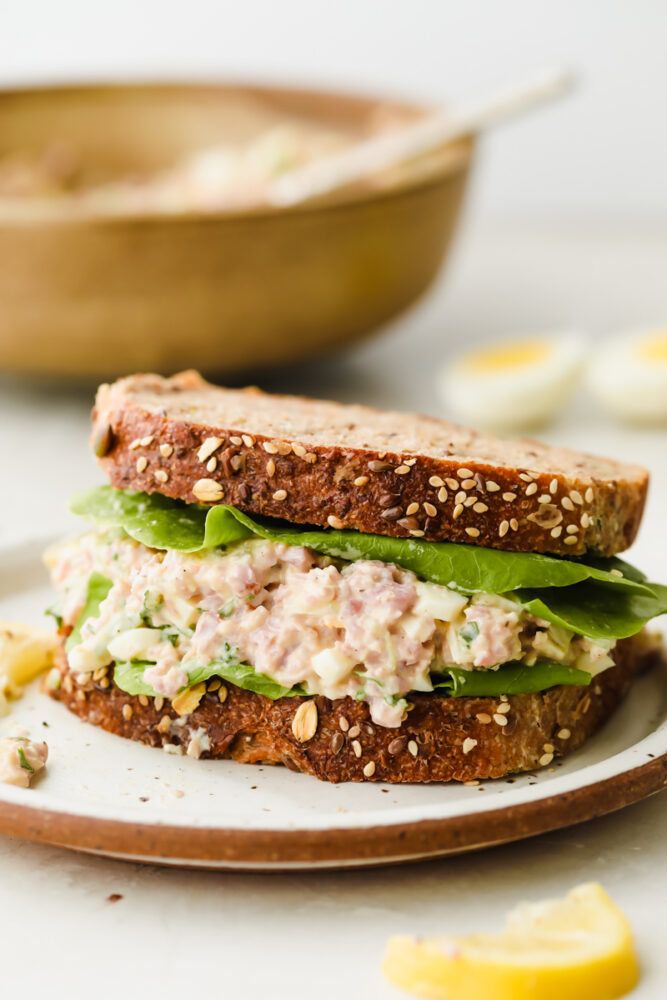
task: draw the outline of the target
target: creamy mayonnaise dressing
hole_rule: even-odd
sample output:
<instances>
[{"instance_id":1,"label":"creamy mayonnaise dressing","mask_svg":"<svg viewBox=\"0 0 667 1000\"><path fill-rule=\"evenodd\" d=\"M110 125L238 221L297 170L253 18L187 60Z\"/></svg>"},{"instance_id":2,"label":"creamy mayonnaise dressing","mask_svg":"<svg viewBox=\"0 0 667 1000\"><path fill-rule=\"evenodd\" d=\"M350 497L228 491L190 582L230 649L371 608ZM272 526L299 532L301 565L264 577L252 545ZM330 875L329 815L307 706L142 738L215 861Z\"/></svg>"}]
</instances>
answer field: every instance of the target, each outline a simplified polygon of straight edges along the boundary
<instances>
[{"instance_id":1,"label":"creamy mayonnaise dressing","mask_svg":"<svg viewBox=\"0 0 667 1000\"><path fill-rule=\"evenodd\" d=\"M309 692L334 699L350 696L367 701L375 723L397 727L406 715L405 696L412 691L432 691L430 672L446 664L472 670L491 669L512 660L532 665L539 656L597 673L611 665L611 642L595 643L526 613L512 597L480 593L469 598L441 585L422 582L411 572L374 560L336 561L303 548L254 538L225 549L192 554L151 550L119 533L92 532L54 549L50 557L53 582L63 595L63 621L74 625L84 605L88 578L93 569L114 581L98 615L83 624L80 641L69 653L70 668L85 675L113 662L148 661L143 676L157 694L172 699L188 682L188 674L194 667L212 663L224 648L235 650L239 660L288 688L300 684Z\"/></svg>"}]
</instances>

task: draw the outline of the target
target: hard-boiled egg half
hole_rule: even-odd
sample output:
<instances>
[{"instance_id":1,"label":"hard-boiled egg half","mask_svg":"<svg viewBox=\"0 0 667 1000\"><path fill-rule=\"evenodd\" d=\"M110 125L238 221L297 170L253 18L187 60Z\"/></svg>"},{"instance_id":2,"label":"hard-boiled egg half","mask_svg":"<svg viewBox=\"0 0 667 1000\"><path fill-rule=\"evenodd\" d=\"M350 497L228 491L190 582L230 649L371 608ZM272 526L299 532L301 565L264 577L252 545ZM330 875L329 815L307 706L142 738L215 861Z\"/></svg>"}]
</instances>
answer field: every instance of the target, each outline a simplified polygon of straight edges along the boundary
<instances>
[{"instance_id":1,"label":"hard-boiled egg half","mask_svg":"<svg viewBox=\"0 0 667 1000\"><path fill-rule=\"evenodd\" d=\"M584 355L581 338L572 334L535 337L496 342L460 355L441 372L440 384L444 402L459 420L475 425L511 431L527 429L544 424L555 417L565 404L577 382Z\"/></svg>"},{"instance_id":2,"label":"hard-boiled egg half","mask_svg":"<svg viewBox=\"0 0 667 1000\"><path fill-rule=\"evenodd\" d=\"M616 416L629 421L644 423L667 423L667 327L631 332L600 344L592 358L588 371L587 382L591 392L598 402Z\"/></svg>"}]
</instances>

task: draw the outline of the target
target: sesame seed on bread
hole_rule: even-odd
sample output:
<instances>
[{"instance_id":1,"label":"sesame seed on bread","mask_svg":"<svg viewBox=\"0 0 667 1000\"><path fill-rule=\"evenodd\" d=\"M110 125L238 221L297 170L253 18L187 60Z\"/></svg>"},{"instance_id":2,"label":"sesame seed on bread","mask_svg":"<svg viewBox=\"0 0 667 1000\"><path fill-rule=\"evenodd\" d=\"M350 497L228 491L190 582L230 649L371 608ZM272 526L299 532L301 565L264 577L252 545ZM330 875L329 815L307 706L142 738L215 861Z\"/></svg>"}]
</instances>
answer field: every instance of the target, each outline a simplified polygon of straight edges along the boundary
<instances>
[{"instance_id":1,"label":"sesame seed on bread","mask_svg":"<svg viewBox=\"0 0 667 1000\"><path fill-rule=\"evenodd\" d=\"M230 390L208 384L195 372L184 372L168 379L155 375L135 375L100 387L93 413L93 446L113 487L159 493L191 503L229 503L249 513L282 518L295 523L437 541L446 540L514 551L530 551L575 556L590 550L606 556L625 550L635 538L646 498L649 474L643 468L527 440L504 439L429 417L297 397L265 394L256 389Z\"/></svg>"},{"instance_id":2,"label":"sesame seed on bread","mask_svg":"<svg viewBox=\"0 0 667 1000\"><path fill-rule=\"evenodd\" d=\"M56 661L63 679L59 687L48 691L79 717L110 732L155 747L168 747L171 751L209 758L229 758L245 763L274 763L333 782L366 781L401 783L486 779L548 766L554 758L577 750L612 714L625 695L636 672L653 663L657 652L639 637L619 641L614 650L615 665L594 678L588 687L558 686L544 692L512 696L504 699L485 697L452 698L416 693L409 696L413 707L399 729L372 724L367 704L348 698L332 701L324 697L271 699L214 679L194 697L185 714L178 714L172 702L124 693L102 669L95 677L71 673L62 643Z\"/></svg>"}]
</instances>

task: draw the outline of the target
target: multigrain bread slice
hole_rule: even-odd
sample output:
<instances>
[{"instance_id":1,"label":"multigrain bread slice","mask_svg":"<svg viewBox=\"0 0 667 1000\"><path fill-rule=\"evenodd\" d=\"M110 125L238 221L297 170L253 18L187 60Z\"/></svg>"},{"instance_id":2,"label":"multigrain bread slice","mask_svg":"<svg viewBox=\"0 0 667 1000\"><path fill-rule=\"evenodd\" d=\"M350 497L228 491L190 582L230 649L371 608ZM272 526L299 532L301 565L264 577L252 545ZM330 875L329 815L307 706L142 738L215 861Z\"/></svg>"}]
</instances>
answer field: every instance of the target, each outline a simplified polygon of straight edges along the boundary
<instances>
[{"instance_id":1,"label":"multigrain bread slice","mask_svg":"<svg viewBox=\"0 0 667 1000\"><path fill-rule=\"evenodd\" d=\"M421 694L410 695L413 707L398 730L372 724L367 704L348 698L332 701L324 697L270 699L216 680L210 682L197 707L188 715L178 716L171 703L125 694L105 675L95 680L70 673L63 647L56 661L64 679L59 687L48 692L82 719L115 734L155 747L171 747L173 752L208 758L230 758L243 763L274 763L333 782L365 780L398 783L485 779L547 766L557 757L577 749L609 718L627 692L635 672L653 664L660 653L640 636L620 641L614 649L615 666L601 673L587 687L559 686L540 693L511 696L504 700L485 697L451 698Z\"/></svg>"},{"instance_id":2,"label":"multigrain bread slice","mask_svg":"<svg viewBox=\"0 0 667 1000\"><path fill-rule=\"evenodd\" d=\"M424 416L263 393L256 389L230 390L209 385L196 372L184 372L168 380L156 375L136 375L99 388L93 415L93 446L113 487L165 494L192 503L229 503L249 513L268 515L297 523L429 540L446 540L516 551L544 552L572 556L591 550L607 556L626 549L635 538L645 503L649 474L642 468L525 440L505 440Z\"/></svg>"}]
</instances>

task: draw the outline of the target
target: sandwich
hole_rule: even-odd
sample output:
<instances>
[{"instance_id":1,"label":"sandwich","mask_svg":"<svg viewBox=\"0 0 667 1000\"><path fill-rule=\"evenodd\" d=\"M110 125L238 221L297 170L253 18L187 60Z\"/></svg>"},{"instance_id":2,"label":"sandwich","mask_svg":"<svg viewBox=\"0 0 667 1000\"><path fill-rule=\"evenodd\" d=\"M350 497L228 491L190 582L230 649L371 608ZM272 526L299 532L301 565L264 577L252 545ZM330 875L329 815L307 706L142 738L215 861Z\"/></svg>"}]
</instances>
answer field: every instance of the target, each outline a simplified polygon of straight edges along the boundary
<instances>
[{"instance_id":1,"label":"sandwich","mask_svg":"<svg viewBox=\"0 0 667 1000\"><path fill-rule=\"evenodd\" d=\"M71 509L92 523L80 537L55 546L46 557L59 598L60 652L46 683L50 694L86 722L173 754L277 764L327 780L396 782L473 781L544 767L576 749L612 715L640 671L661 657L660 648L644 626L667 609L667 590L616 556L636 538L649 480L645 469L534 442L504 440L425 416L212 386L192 371L169 378L138 374L100 387L93 412L92 447L109 482L73 497Z\"/></svg>"}]
</instances>

